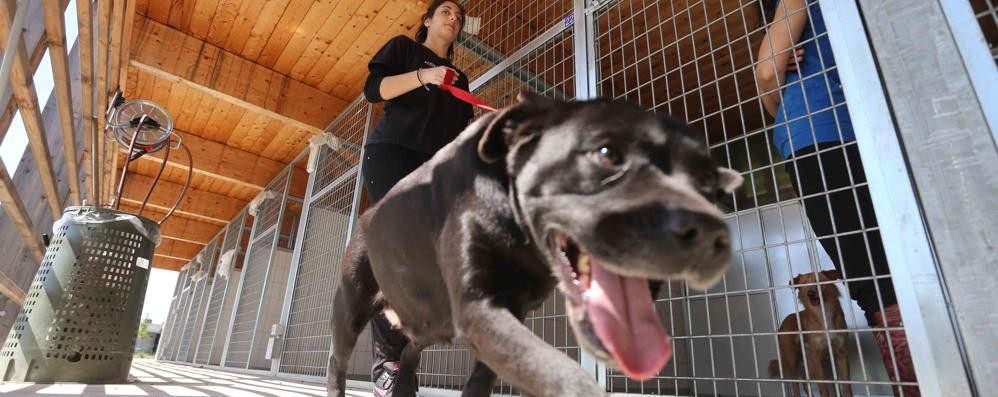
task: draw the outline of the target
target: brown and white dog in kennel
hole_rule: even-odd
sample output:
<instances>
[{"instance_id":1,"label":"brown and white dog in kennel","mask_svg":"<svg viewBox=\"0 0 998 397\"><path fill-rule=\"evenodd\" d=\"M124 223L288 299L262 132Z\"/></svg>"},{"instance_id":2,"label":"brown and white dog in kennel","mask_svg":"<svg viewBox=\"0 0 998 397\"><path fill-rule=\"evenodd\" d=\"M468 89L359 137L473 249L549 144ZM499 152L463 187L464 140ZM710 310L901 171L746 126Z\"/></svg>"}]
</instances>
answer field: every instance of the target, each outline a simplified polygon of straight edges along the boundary
<instances>
[{"instance_id":1,"label":"brown and white dog in kennel","mask_svg":"<svg viewBox=\"0 0 998 397\"><path fill-rule=\"evenodd\" d=\"M797 275L790 284L798 290L798 298L804 307L802 311L788 315L780 325L778 339L780 360L771 360L769 367L770 377L780 378L782 361L782 379L805 379L832 380L832 372L827 370L826 365L834 359L835 373L840 380L849 380L849 350L846 333L833 331L846 329L843 310L839 301L840 293L832 281L842 279L837 269L815 273L808 273ZM820 383L819 387L822 397L832 397L830 383ZM851 385L842 385L842 396L852 397ZM791 393L793 397L800 397L799 386L795 383ZM810 376L806 376L804 362L806 357L806 370Z\"/></svg>"}]
</instances>

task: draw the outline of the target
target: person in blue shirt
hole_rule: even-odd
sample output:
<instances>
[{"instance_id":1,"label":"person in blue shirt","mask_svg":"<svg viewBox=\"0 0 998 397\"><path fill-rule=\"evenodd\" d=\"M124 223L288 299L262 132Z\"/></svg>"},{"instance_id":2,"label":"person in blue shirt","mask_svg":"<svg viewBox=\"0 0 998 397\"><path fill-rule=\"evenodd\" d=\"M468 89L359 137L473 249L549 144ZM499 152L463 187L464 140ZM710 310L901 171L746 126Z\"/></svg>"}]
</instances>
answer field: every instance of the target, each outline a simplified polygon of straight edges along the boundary
<instances>
[{"instance_id":1,"label":"person in blue shirt","mask_svg":"<svg viewBox=\"0 0 998 397\"><path fill-rule=\"evenodd\" d=\"M807 218L821 245L846 280L850 295L864 311L869 324L874 328L901 327L902 322L881 239L876 220L842 87L818 2L805 0L761 0L763 17L768 22L767 33L759 47L756 79L763 107L774 118L773 143L781 156L788 161L784 167L803 202ZM893 381L916 382L904 330L887 332L879 331L874 333L880 348L888 374ZM919 396L918 386L905 386L904 396Z\"/></svg>"}]
</instances>

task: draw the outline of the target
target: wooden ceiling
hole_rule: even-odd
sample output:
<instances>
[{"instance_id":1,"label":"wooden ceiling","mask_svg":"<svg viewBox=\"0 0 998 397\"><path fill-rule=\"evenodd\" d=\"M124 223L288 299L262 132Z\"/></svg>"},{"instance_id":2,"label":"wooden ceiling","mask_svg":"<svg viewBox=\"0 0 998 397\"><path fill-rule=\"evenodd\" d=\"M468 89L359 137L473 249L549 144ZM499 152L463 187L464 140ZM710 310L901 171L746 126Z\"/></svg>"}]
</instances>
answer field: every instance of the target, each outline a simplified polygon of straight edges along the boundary
<instances>
[{"instance_id":1,"label":"wooden ceiling","mask_svg":"<svg viewBox=\"0 0 998 397\"><path fill-rule=\"evenodd\" d=\"M368 59L393 35L412 34L427 3L415 0L191 0L179 1L137 0L124 21L131 24L131 35L126 39L128 60L121 65L123 75L122 90L126 98L150 99L164 106L174 118L174 126L192 152L194 169L191 186L174 216L163 225L163 242L157 249L153 266L177 270L189 261L279 173L307 146L309 137L320 133L361 93ZM170 209L187 176L186 156L174 151L145 213L157 219ZM136 211L159 167L163 152L132 162L122 197L122 210ZM115 160L119 169L125 160L121 155ZM301 197L304 185L295 187Z\"/></svg>"}]
</instances>

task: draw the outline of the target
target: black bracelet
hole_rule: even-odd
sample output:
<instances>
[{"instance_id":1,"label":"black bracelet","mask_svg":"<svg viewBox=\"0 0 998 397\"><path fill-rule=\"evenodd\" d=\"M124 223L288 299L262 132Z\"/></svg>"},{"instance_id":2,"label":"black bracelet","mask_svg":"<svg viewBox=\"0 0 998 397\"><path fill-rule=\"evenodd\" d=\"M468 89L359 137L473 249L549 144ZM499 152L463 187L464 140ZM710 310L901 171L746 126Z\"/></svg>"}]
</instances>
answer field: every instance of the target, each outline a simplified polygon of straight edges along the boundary
<instances>
[{"instance_id":1,"label":"black bracelet","mask_svg":"<svg viewBox=\"0 0 998 397\"><path fill-rule=\"evenodd\" d=\"M430 91L430 88L426 86L426 84L422 81L421 77L420 72L422 69L421 68L417 68L416 73L418 82L422 85L422 87L428 91Z\"/></svg>"}]
</instances>

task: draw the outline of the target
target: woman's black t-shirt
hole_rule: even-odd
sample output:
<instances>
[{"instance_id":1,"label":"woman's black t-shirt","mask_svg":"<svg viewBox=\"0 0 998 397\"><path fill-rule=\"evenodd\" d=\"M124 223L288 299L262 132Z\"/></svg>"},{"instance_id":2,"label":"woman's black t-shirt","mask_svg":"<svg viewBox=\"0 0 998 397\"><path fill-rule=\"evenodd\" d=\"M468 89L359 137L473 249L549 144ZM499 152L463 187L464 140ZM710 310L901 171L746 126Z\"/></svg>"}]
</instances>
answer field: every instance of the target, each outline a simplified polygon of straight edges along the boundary
<instances>
[{"instance_id":1,"label":"woman's black t-shirt","mask_svg":"<svg viewBox=\"0 0 998 397\"><path fill-rule=\"evenodd\" d=\"M380 143L394 144L431 155L457 137L473 116L472 106L433 85L427 85L429 91L420 87L386 102L383 115L368 137L365 144ZM366 98L371 102L383 101L380 95L381 80L385 77L398 75L422 68L445 66L456 69L447 59L441 58L428 48L406 36L397 36L389 41L372 59L368 65L370 72L364 90ZM458 71L458 76L453 86L468 90L468 81L464 73Z\"/></svg>"}]
</instances>

